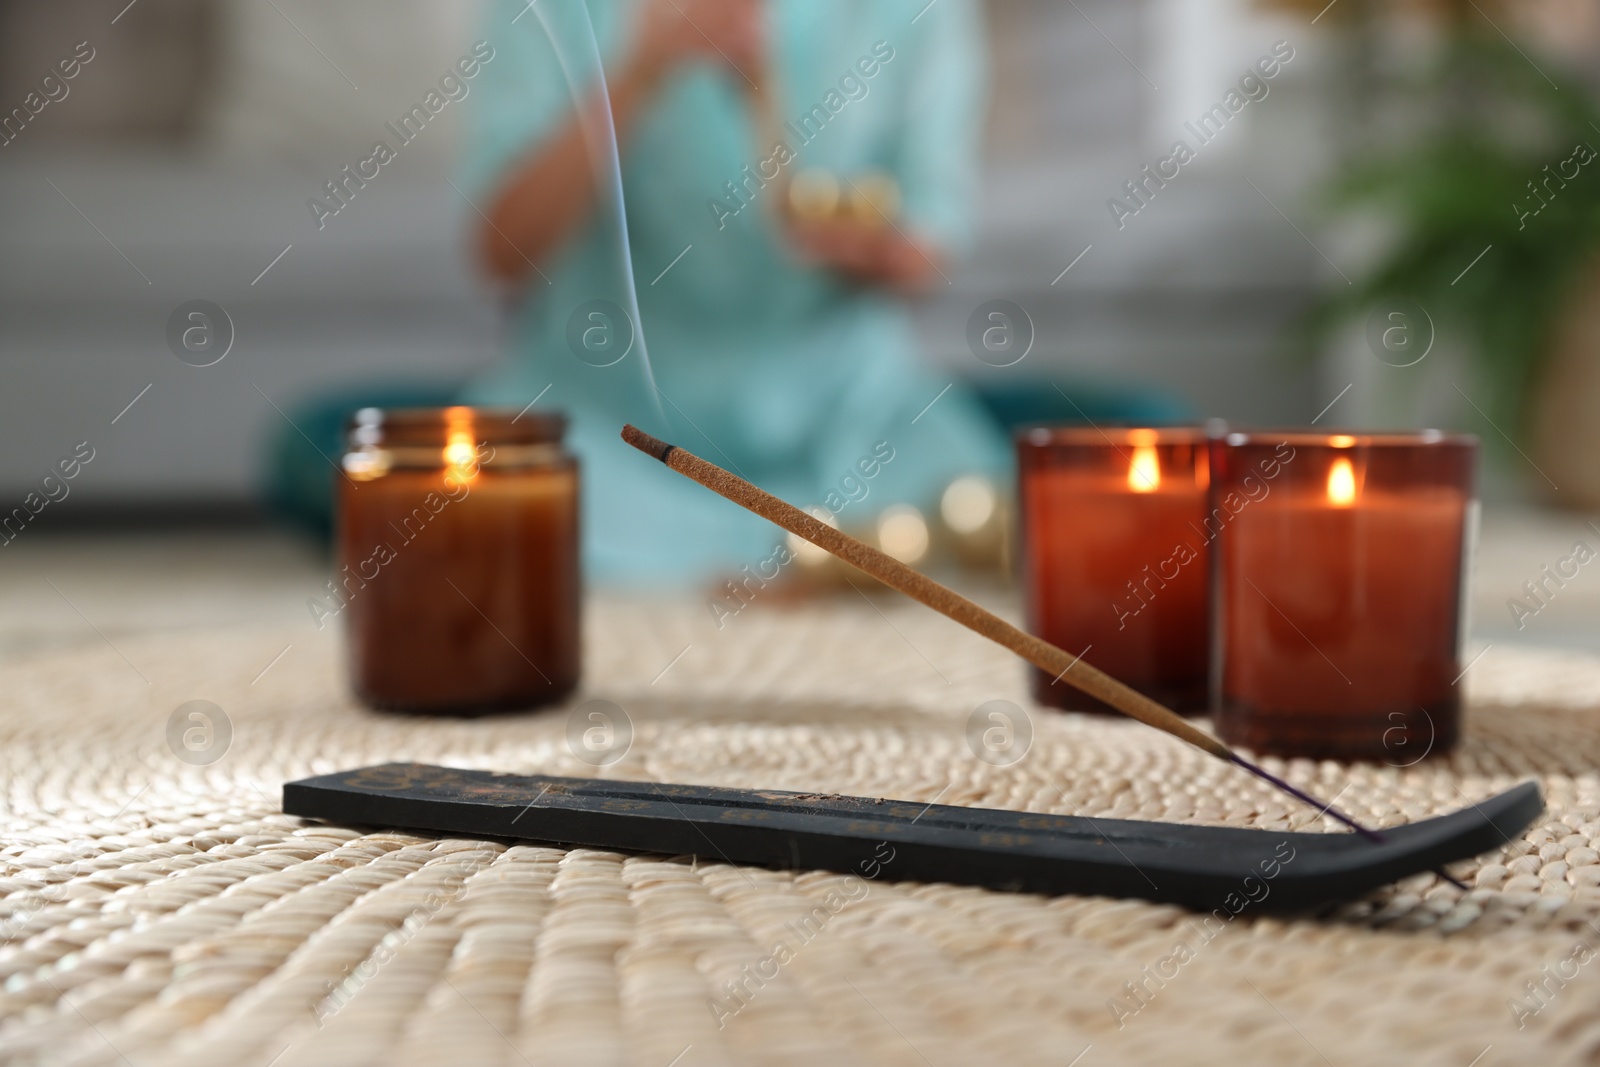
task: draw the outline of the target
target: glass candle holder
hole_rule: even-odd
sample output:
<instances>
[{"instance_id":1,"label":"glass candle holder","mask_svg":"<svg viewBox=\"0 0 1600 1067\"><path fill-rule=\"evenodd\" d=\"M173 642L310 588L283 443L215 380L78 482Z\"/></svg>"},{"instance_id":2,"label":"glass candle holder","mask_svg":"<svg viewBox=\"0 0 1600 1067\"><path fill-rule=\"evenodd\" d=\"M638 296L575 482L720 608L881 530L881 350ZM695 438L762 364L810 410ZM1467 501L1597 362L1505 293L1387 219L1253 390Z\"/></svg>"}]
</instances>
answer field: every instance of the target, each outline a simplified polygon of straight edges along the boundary
<instances>
[{"instance_id":1,"label":"glass candle holder","mask_svg":"<svg viewBox=\"0 0 1600 1067\"><path fill-rule=\"evenodd\" d=\"M1460 730L1459 654L1464 623L1463 588L1475 519L1476 438L1426 432L1382 435L1229 434L1212 442L1211 523L1218 527L1215 551L1216 724L1222 739L1260 752L1317 758L1373 759L1404 766L1454 746Z\"/></svg>"},{"instance_id":2,"label":"glass candle holder","mask_svg":"<svg viewBox=\"0 0 1600 1067\"><path fill-rule=\"evenodd\" d=\"M337 571L325 599L330 612L345 616L351 679L358 697L372 706L402 711L463 714L537 706L559 700L574 689L580 674L580 595L577 463L561 446L566 421L561 415L458 408L360 411L352 418L338 491Z\"/></svg>"},{"instance_id":3,"label":"glass candle holder","mask_svg":"<svg viewBox=\"0 0 1600 1067\"><path fill-rule=\"evenodd\" d=\"M1203 532L1208 476L1206 437L1201 429L1100 429L1075 427L1026 429L1017 436L1022 581L1030 630L1174 710L1197 713L1206 707L1208 651L1208 552ZM1111 711L1106 705L1035 668L1031 671L1034 696L1042 703L1074 710Z\"/></svg>"}]
</instances>

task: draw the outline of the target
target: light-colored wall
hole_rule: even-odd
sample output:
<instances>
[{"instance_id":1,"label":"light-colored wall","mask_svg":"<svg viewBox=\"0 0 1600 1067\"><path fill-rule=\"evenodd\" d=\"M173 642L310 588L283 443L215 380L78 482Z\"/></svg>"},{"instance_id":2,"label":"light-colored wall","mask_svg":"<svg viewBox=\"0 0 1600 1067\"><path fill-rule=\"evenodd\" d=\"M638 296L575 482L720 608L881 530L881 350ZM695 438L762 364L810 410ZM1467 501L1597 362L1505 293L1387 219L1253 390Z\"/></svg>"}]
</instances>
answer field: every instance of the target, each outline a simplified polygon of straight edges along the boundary
<instances>
[{"instance_id":1,"label":"light-colored wall","mask_svg":"<svg viewBox=\"0 0 1600 1067\"><path fill-rule=\"evenodd\" d=\"M1286 207L1296 202L1314 164L1307 124L1316 118L1307 76L1317 61L1305 40L1263 101L1250 105L1135 217L1115 226L1107 204L1139 170L1164 156L1179 136L1195 143L1182 124L1208 109L1277 40L1297 35L1296 23L1257 16L1243 0L1144 0L1138 3L1055 3L1044 0L993 3L997 99L980 247L947 296L928 307L921 317L930 351L954 371L1050 381L1089 379L1138 383L1176 393L1203 415L1262 422L1300 421L1315 415L1315 383L1305 363L1282 358L1284 329L1305 301L1321 265L1314 251L1249 182ZM1038 341L1026 361L1001 373L984 369L966 349L965 321L976 305L1000 297L1022 306L1034 321ZM1084 255L1064 278L1059 272Z\"/></svg>"},{"instance_id":2,"label":"light-colored wall","mask_svg":"<svg viewBox=\"0 0 1600 1067\"><path fill-rule=\"evenodd\" d=\"M86 38L97 51L62 102L48 106L20 138L0 150L0 197L8 205L0 252L0 511L8 509L75 441L89 440L98 454L73 489L79 500L106 503L247 500L256 490L264 440L285 426L282 410L329 387L374 380L460 376L495 359L497 322L491 296L474 278L464 249L464 205L446 182L460 137L460 107L447 109L338 215L319 230L306 202L343 166L364 155L389 122L422 96L478 36L479 4L462 0L221 0L134 5L112 22L126 4L81 0L50 6L12 3L0 8L7 73L41 68ZM179 361L168 348L165 322L180 303L206 299L224 307L237 330L233 348L219 364L199 369Z\"/></svg>"}]
</instances>

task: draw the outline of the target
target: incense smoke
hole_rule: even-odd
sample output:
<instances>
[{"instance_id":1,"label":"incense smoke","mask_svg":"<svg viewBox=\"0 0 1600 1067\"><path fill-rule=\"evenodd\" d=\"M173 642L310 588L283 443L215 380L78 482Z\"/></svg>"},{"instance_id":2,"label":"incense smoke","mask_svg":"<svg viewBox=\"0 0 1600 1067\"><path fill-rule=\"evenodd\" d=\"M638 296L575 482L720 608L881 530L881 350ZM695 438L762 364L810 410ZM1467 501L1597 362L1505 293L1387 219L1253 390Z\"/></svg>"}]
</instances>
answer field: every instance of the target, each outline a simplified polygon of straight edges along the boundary
<instances>
[{"instance_id":1,"label":"incense smoke","mask_svg":"<svg viewBox=\"0 0 1600 1067\"><path fill-rule=\"evenodd\" d=\"M583 0L570 0L565 6L576 10L567 33L561 32L549 10L554 0L530 5L554 52L578 114L590 160L596 174L601 203L609 208L609 220L616 228L621 259L620 270L626 302L624 310L632 319L644 378L655 413L666 422L646 344L633 271L618 147L609 94L594 28ZM599 87L601 104L597 123L584 106L586 90L591 83ZM579 60L588 64L590 70L575 70Z\"/></svg>"}]
</instances>

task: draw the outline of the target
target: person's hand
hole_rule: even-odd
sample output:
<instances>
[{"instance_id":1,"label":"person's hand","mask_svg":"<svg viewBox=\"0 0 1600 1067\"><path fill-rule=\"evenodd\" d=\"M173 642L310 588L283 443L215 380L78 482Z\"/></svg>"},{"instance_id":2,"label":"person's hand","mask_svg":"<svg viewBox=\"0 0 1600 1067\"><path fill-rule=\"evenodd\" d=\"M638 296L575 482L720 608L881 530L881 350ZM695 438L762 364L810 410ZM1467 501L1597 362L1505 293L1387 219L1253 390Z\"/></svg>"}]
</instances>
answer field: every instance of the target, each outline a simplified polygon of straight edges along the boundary
<instances>
[{"instance_id":1,"label":"person's hand","mask_svg":"<svg viewBox=\"0 0 1600 1067\"><path fill-rule=\"evenodd\" d=\"M837 271L858 281L883 285L909 292L920 291L940 277L936 253L890 226L846 218L842 219L790 219L785 227L791 246L802 261Z\"/></svg>"},{"instance_id":2,"label":"person's hand","mask_svg":"<svg viewBox=\"0 0 1600 1067\"><path fill-rule=\"evenodd\" d=\"M645 0L635 32L631 66L647 82L656 82L684 64L698 62L716 63L731 67L740 78L758 82L765 63L764 0Z\"/></svg>"}]
</instances>

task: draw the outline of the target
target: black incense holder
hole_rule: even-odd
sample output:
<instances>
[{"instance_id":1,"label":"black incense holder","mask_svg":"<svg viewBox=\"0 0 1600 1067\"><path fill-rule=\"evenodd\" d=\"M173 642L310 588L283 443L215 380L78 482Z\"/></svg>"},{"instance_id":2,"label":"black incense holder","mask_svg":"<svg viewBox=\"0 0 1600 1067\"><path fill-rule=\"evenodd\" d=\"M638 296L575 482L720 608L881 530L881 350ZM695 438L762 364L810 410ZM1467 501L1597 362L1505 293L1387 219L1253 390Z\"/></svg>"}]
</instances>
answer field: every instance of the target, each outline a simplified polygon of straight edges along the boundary
<instances>
[{"instance_id":1,"label":"black incense holder","mask_svg":"<svg viewBox=\"0 0 1600 1067\"><path fill-rule=\"evenodd\" d=\"M1381 843L1354 834L1283 832L1050 815L820 794L506 774L414 764L390 764L285 783L285 813L331 821L700 857L737 864L836 871L866 878L971 884L1000 890L1134 897L1200 909L1284 911L1355 897L1384 884L1489 850L1520 834L1544 808L1538 786L1530 782L1451 814L1384 830Z\"/></svg>"}]
</instances>

